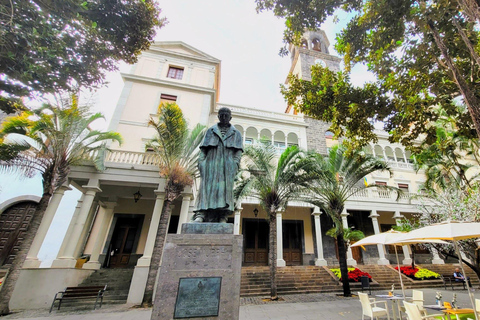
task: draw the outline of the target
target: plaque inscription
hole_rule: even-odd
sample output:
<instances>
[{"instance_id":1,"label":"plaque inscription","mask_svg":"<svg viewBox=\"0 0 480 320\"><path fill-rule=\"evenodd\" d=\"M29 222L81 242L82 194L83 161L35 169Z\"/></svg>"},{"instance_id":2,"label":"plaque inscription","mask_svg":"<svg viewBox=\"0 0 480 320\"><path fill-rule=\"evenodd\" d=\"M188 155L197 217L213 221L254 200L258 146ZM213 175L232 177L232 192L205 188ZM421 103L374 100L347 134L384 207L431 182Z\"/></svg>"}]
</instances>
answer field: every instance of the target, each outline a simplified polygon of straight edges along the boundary
<instances>
[{"instance_id":1,"label":"plaque inscription","mask_svg":"<svg viewBox=\"0 0 480 320\"><path fill-rule=\"evenodd\" d=\"M218 316L221 284L222 277L199 277L195 278L180 278L175 306L174 319L199 317Z\"/></svg>"}]
</instances>

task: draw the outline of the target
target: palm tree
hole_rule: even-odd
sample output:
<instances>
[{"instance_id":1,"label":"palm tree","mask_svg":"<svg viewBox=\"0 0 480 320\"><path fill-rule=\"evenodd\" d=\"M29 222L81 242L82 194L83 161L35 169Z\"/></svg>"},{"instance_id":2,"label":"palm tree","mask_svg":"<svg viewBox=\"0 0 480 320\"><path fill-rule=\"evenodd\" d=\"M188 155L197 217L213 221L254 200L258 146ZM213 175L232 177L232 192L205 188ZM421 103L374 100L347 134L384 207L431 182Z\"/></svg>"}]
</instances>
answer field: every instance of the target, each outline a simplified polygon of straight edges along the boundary
<instances>
[{"instance_id":1,"label":"palm tree","mask_svg":"<svg viewBox=\"0 0 480 320\"><path fill-rule=\"evenodd\" d=\"M0 315L9 313L8 304L21 268L40 224L51 197L55 190L66 182L71 166L84 164L83 160L95 152L102 154L106 148L105 142L110 140L122 142L120 135L114 132L101 132L90 127L93 122L104 117L99 113L92 114L88 112L88 108L79 107L76 97L72 97L67 107L59 107L51 105L46 105L34 111L24 111L20 115L6 119L0 132L0 171L18 172L29 177L39 173L42 175L43 193L32 218L28 231L10 268L9 274L2 286L2 293L0 297ZM97 157L93 164L99 169L103 169L103 161L102 157Z\"/></svg>"},{"instance_id":2,"label":"palm tree","mask_svg":"<svg viewBox=\"0 0 480 320\"><path fill-rule=\"evenodd\" d=\"M277 239L276 220L277 214L285 211L289 201L297 200L305 189L307 184L310 179L308 167L311 163L302 151L296 146L288 147L280 156L278 163L276 160L278 157L275 147L269 144L261 143L246 147L243 157L243 161L246 167L240 173L239 181L235 189L235 198L238 202L244 197L249 196L258 199L260 204L267 214L269 225L269 255L270 277L270 295L271 300L277 300L277 285L276 280L277 258Z\"/></svg>"},{"instance_id":3,"label":"palm tree","mask_svg":"<svg viewBox=\"0 0 480 320\"><path fill-rule=\"evenodd\" d=\"M347 154L345 146L335 146L330 151L326 158L318 153L315 157L315 162L316 166L315 171L316 178L309 187L312 193L307 196L304 201L309 202L317 206L333 220L338 248L339 261L342 279L348 279L348 272L346 254L347 247L345 241L344 228L341 215L344 210L345 202L351 197L365 188L372 187L381 187L374 184L365 186L361 182L366 175L378 170L391 172L386 162L371 155L366 154L361 151L353 151ZM350 286L348 281L342 281L344 296L351 296ZM382 188L398 190L399 189L387 186Z\"/></svg>"},{"instance_id":4,"label":"palm tree","mask_svg":"<svg viewBox=\"0 0 480 320\"><path fill-rule=\"evenodd\" d=\"M179 106L174 103L166 103L159 106L159 117L158 121L152 118L149 119L148 125L154 128L156 132L155 136L146 146L152 149L160 159L159 170L160 176L166 180L165 191L165 199L156 236L154 249L151 260L143 302L150 305L152 301L153 291L167 233L171 214L171 205L174 200L178 198L187 186L192 186L195 179L198 175L197 162L199 151L198 147L202 142L205 132L205 126L198 124L191 132L188 128L187 122Z\"/></svg>"}]
</instances>

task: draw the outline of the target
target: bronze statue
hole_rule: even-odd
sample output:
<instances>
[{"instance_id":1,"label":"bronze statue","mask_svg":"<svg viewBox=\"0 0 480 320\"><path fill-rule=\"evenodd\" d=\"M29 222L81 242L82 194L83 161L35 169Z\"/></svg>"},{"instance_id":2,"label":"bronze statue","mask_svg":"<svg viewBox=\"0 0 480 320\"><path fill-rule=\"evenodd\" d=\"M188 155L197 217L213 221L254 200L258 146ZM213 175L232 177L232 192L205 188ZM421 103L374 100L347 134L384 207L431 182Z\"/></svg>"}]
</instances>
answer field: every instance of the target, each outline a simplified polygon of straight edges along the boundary
<instances>
[{"instance_id":1,"label":"bronze statue","mask_svg":"<svg viewBox=\"0 0 480 320\"><path fill-rule=\"evenodd\" d=\"M243 141L241 133L230 123L231 118L231 111L227 108L221 108L218 112L219 123L218 123L207 130L203 143L200 147L201 151L198 162L198 167L200 172L201 180L195 213L192 219L195 222L227 222L227 216L233 212L234 208L233 190L234 180L239 168L241 158L243 151Z\"/></svg>"}]
</instances>

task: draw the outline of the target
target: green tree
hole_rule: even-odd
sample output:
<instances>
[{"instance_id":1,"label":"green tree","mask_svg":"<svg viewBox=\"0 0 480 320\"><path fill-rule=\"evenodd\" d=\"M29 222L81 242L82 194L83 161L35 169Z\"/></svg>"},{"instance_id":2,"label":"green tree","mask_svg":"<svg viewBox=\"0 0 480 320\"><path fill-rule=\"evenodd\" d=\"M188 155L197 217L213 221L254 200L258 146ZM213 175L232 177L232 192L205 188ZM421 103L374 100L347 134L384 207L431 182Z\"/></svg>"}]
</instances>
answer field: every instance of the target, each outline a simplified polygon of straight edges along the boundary
<instances>
[{"instance_id":1,"label":"green tree","mask_svg":"<svg viewBox=\"0 0 480 320\"><path fill-rule=\"evenodd\" d=\"M0 171L18 172L27 176L31 176L40 173L42 178L43 193L34 213L28 230L10 268L9 274L2 286L2 293L0 297L0 315L9 313L8 304L21 268L40 224L51 197L56 189L66 182L71 166L84 164L85 158L89 158L95 151L101 156L106 149L105 144L109 139L121 143L122 139L118 133L112 132L103 132L91 129L90 125L95 121L103 117L100 113L90 114L87 108L79 107L76 99L73 97L68 107L62 108L50 105L46 105L34 111L27 111L17 116L6 119L0 132ZM103 157L99 156L95 159L94 164L98 169L103 169Z\"/></svg>"},{"instance_id":2,"label":"green tree","mask_svg":"<svg viewBox=\"0 0 480 320\"><path fill-rule=\"evenodd\" d=\"M117 70L119 61L134 63L141 52L148 49L155 36L156 28L163 26L165 20L159 18L160 10L154 0L134 0L130 1L112 0L55 0L51 1L29 0L13 0L0 2L0 96L0 109L5 110L12 107L11 99L30 95L35 92L48 93L74 89L81 86L101 85L107 71Z\"/></svg>"},{"instance_id":3,"label":"green tree","mask_svg":"<svg viewBox=\"0 0 480 320\"><path fill-rule=\"evenodd\" d=\"M455 186L459 189L471 188L478 175L472 172L478 172L479 164L479 144L478 139L471 139L459 134L457 129L456 120L449 117L440 117L435 123L436 140L430 144L423 142L416 150L414 157L417 171L423 169L427 178L424 187L430 190L434 190L439 188L443 190Z\"/></svg>"},{"instance_id":4,"label":"green tree","mask_svg":"<svg viewBox=\"0 0 480 320\"><path fill-rule=\"evenodd\" d=\"M270 281L270 300L277 300L277 283L276 279L277 265L277 237L276 222L277 214L285 211L289 201L298 200L301 195L306 189L311 178L309 167L311 166L311 162L297 146L290 146L281 154L279 160L276 149L273 145L266 143L260 143L246 147L242 161L244 165L240 173L240 177L234 191L235 197L239 201L246 196L252 197L258 199L260 204L267 214L267 218L269 223L269 259Z\"/></svg>"},{"instance_id":5,"label":"green tree","mask_svg":"<svg viewBox=\"0 0 480 320\"><path fill-rule=\"evenodd\" d=\"M199 146L203 140L205 133L205 126L198 124L193 130L189 130L186 120L179 106L174 103L160 104L158 121L151 117L148 123L149 126L154 128L156 133L154 137L147 145L153 150L160 160L159 171L160 176L166 180L165 185L165 198L155 240L143 302L146 304L151 304L155 282L168 230L172 210L171 205L174 200L178 198L187 186L192 186L198 174L197 161L199 153Z\"/></svg>"},{"instance_id":6,"label":"green tree","mask_svg":"<svg viewBox=\"0 0 480 320\"><path fill-rule=\"evenodd\" d=\"M351 197L369 187L385 188L399 192L397 188L385 186L384 187L373 184L366 186L362 183L364 177L376 171L386 171L391 172L386 162L371 155L365 154L358 149L346 154L346 148L341 145L332 148L326 158L318 153L315 157L315 168L314 173L316 178L309 183L310 194L306 197L305 201L317 206L333 220L338 248L339 261L342 279L348 279L348 272L346 252L347 248L341 214L344 210L346 201ZM342 281L344 296L351 296L350 286L348 281Z\"/></svg>"},{"instance_id":7,"label":"green tree","mask_svg":"<svg viewBox=\"0 0 480 320\"><path fill-rule=\"evenodd\" d=\"M364 233L360 230L354 230L350 228L343 228L343 235L347 249L352 244L357 241L362 239L365 237ZM332 228L326 232L326 235L336 239L338 235L337 229L336 228Z\"/></svg>"},{"instance_id":8,"label":"green tree","mask_svg":"<svg viewBox=\"0 0 480 320\"><path fill-rule=\"evenodd\" d=\"M336 50L343 55L347 73L355 63L363 63L376 75L377 81L364 88L366 97L372 97L368 86L376 86L382 98L378 103L372 103L361 117L357 109L359 100L356 96L351 100L340 95L331 97L346 104L339 117L331 119L334 121L354 115L347 130L362 132L361 125L371 117L384 122L386 131L391 132L393 141L400 141L407 146L421 134L426 134L429 140L434 130L428 125L438 117L434 107L441 106L451 115L456 115L455 98L462 97L469 112L459 120L461 133L470 137L480 136L480 90L477 84L480 67L480 60L476 51L478 46L479 32L475 27L478 22L478 3L474 1L463 1L436 0L432 2L402 0L390 2L375 0L360 1L352 0L330 0L324 1L302 0L297 1L257 0L257 10L272 10L278 16L286 18L285 41L298 44L305 29L318 29L327 18L340 10L347 13L349 21L337 37ZM318 103L319 99L318 94L325 86L316 86L310 91L313 99L303 97L297 106L300 112ZM324 108L311 115L321 118L323 109L327 113L329 108ZM354 89L349 83L343 87L344 91ZM383 98L390 101L385 109Z\"/></svg>"}]
</instances>

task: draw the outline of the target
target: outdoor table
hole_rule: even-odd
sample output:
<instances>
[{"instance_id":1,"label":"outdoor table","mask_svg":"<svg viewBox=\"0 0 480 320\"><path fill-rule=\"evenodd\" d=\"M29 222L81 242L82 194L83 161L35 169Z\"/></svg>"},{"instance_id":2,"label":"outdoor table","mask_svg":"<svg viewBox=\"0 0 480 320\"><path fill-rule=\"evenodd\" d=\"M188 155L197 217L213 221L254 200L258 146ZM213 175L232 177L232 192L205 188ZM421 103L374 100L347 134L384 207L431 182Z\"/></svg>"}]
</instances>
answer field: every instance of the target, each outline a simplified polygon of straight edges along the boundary
<instances>
[{"instance_id":1,"label":"outdoor table","mask_svg":"<svg viewBox=\"0 0 480 320\"><path fill-rule=\"evenodd\" d=\"M393 320L397 320L397 311L399 319L401 319L401 313L400 304L397 302L400 300L404 300L404 298L403 296L395 295L392 296L388 295L377 295L375 296L386 300L392 301ZM407 299L412 297L404 297L407 298Z\"/></svg>"},{"instance_id":2,"label":"outdoor table","mask_svg":"<svg viewBox=\"0 0 480 320\"><path fill-rule=\"evenodd\" d=\"M441 311L447 316L449 320L451 320L450 314L451 315L455 315L457 320L460 320L459 315L462 314L474 313L474 310L472 309L467 308L464 308L460 309L445 309Z\"/></svg>"},{"instance_id":3,"label":"outdoor table","mask_svg":"<svg viewBox=\"0 0 480 320\"><path fill-rule=\"evenodd\" d=\"M424 309L425 308L431 309L439 311L446 309L443 305L439 306L438 304L433 304L435 305L423 305Z\"/></svg>"}]
</instances>

